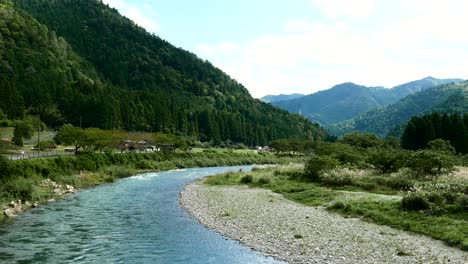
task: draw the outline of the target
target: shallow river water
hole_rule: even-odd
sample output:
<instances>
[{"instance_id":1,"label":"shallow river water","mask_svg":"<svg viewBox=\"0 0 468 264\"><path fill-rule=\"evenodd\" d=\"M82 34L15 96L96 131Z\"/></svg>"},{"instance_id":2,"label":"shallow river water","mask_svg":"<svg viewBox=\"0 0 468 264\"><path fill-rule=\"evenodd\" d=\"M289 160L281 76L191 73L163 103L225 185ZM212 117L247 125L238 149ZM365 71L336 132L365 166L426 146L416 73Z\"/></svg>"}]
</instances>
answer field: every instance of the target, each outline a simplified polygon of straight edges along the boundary
<instances>
[{"instance_id":1,"label":"shallow river water","mask_svg":"<svg viewBox=\"0 0 468 264\"><path fill-rule=\"evenodd\" d=\"M22 214L15 219L0 225L0 263L222 263L280 263L271 258L263 256L240 244L202 226L181 207L178 202L179 194L185 184L201 177L231 170L250 170L249 166L229 167L202 168L142 174L112 183L85 190L54 203L39 207Z\"/></svg>"}]
</instances>

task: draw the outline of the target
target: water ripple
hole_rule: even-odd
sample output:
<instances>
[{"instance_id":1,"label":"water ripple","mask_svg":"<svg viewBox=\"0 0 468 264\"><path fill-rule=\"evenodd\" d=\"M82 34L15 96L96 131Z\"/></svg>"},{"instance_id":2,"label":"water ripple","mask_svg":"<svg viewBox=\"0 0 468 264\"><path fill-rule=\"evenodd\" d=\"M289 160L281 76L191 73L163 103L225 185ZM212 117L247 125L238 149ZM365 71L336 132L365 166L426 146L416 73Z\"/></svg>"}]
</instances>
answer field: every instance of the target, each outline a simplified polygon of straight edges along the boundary
<instances>
[{"instance_id":1,"label":"water ripple","mask_svg":"<svg viewBox=\"0 0 468 264\"><path fill-rule=\"evenodd\" d=\"M175 170L159 173L147 173L124 179L113 184L100 186L96 188L82 191L61 201L28 211L16 219L0 225L0 263L179 263L279 263L274 260L260 255L234 241L227 240L220 235L201 226L184 211L178 204L179 193L184 184L197 178L230 170L249 169L249 167L224 167L222 168L190 169Z\"/></svg>"}]
</instances>

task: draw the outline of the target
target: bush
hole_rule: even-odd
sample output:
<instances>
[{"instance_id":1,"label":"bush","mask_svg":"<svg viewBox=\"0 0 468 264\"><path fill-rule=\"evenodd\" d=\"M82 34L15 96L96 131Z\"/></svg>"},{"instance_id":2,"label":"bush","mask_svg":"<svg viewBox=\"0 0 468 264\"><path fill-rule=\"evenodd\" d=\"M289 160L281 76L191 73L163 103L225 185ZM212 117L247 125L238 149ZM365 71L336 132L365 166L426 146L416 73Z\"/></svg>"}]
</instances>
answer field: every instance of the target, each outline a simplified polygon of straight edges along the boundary
<instances>
[{"instance_id":1,"label":"bush","mask_svg":"<svg viewBox=\"0 0 468 264\"><path fill-rule=\"evenodd\" d=\"M261 177L258 181L258 184L262 185L266 185L270 183L271 182L270 178L265 177Z\"/></svg>"},{"instance_id":2,"label":"bush","mask_svg":"<svg viewBox=\"0 0 468 264\"><path fill-rule=\"evenodd\" d=\"M429 202L423 193L414 192L410 192L408 195L404 196L402 200L401 201L401 205L404 210L413 211L425 210L430 209L430 204Z\"/></svg>"},{"instance_id":3,"label":"bush","mask_svg":"<svg viewBox=\"0 0 468 264\"><path fill-rule=\"evenodd\" d=\"M345 208L346 207L344 203L341 201L335 201L335 202L327 207L327 209L340 210Z\"/></svg>"},{"instance_id":4,"label":"bush","mask_svg":"<svg viewBox=\"0 0 468 264\"><path fill-rule=\"evenodd\" d=\"M441 175L449 173L453 171L455 163L454 157L446 153L433 151L429 150L421 150L413 153L407 157L406 167L410 168L413 175L417 178L421 178L428 177L434 179Z\"/></svg>"},{"instance_id":5,"label":"bush","mask_svg":"<svg viewBox=\"0 0 468 264\"><path fill-rule=\"evenodd\" d=\"M304 170L304 178L308 180L315 181L319 181L320 179L321 174L325 171L330 170L338 166L339 164L338 160L328 156L313 156L307 163Z\"/></svg>"},{"instance_id":6,"label":"bush","mask_svg":"<svg viewBox=\"0 0 468 264\"><path fill-rule=\"evenodd\" d=\"M10 198L16 199L20 199L24 201L29 200L30 202L33 198L34 188L35 185L33 181L26 179L22 177L18 177L18 178L6 182L6 183L2 184L4 194L5 193L7 193Z\"/></svg>"},{"instance_id":7,"label":"bush","mask_svg":"<svg viewBox=\"0 0 468 264\"><path fill-rule=\"evenodd\" d=\"M33 147L38 148L38 146L41 151L43 150L50 149L55 149L56 147L56 146L55 142L51 141L41 141L40 144L37 144Z\"/></svg>"},{"instance_id":8,"label":"bush","mask_svg":"<svg viewBox=\"0 0 468 264\"><path fill-rule=\"evenodd\" d=\"M2 155L0 155L0 179L5 178L8 176L10 176L11 170L11 162L6 158Z\"/></svg>"},{"instance_id":9,"label":"bush","mask_svg":"<svg viewBox=\"0 0 468 264\"><path fill-rule=\"evenodd\" d=\"M367 162L372 165L380 172L384 174L396 172L403 167L404 163L404 154L400 151L384 149L380 149L378 150L372 150L368 158Z\"/></svg>"},{"instance_id":10,"label":"bush","mask_svg":"<svg viewBox=\"0 0 468 264\"><path fill-rule=\"evenodd\" d=\"M461 196L457 199L456 204L462 211L468 211L468 194L467 196L466 194Z\"/></svg>"},{"instance_id":11,"label":"bush","mask_svg":"<svg viewBox=\"0 0 468 264\"><path fill-rule=\"evenodd\" d=\"M253 179L252 175L248 174L244 176L243 176L240 181L240 183L246 184L251 183L252 183Z\"/></svg>"}]
</instances>

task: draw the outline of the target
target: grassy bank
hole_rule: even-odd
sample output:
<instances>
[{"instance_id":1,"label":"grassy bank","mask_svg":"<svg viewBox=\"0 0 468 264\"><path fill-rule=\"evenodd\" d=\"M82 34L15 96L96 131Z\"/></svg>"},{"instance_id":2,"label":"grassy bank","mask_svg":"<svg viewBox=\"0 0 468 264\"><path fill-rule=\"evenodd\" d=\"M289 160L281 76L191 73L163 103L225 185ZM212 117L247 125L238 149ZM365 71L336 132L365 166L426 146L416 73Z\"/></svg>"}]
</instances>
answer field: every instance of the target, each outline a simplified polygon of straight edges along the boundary
<instances>
[{"instance_id":1,"label":"grassy bank","mask_svg":"<svg viewBox=\"0 0 468 264\"><path fill-rule=\"evenodd\" d=\"M245 153L238 153L230 151L206 151L194 153L124 153L106 153L100 154L92 153L73 156L65 156L53 158L34 159L13 161L9 161L0 157L0 204L4 209L9 201L20 199L24 201L35 202L43 202L51 198L57 197L54 189L43 184L45 179L49 179L61 185L71 185L77 188L85 188L104 183L112 182L117 179L130 176L143 171L159 171L180 168L226 166L257 164L272 164L288 162L293 158L269 154ZM0 220L4 217L2 212Z\"/></svg>"},{"instance_id":2,"label":"grassy bank","mask_svg":"<svg viewBox=\"0 0 468 264\"><path fill-rule=\"evenodd\" d=\"M369 170L336 169L324 174L321 181L314 182L304 181L304 170L302 165L292 165L273 168L260 169L249 172L230 173L209 177L204 180L204 184L215 185L232 185L245 184L252 187L265 188L284 195L288 199L310 206L324 206L328 209L348 217L360 217L368 221L429 236L445 242L449 245L468 250L468 211L460 205L450 205L429 210L405 210L402 206L402 197L407 195L402 189L409 188L415 188L428 183L411 179L404 176L404 172L387 175L379 175ZM435 186L462 186L466 187L466 176L454 174L449 177L440 178L437 182L430 182ZM443 198L443 190L438 190L439 196Z\"/></svg>"}]
</instances>

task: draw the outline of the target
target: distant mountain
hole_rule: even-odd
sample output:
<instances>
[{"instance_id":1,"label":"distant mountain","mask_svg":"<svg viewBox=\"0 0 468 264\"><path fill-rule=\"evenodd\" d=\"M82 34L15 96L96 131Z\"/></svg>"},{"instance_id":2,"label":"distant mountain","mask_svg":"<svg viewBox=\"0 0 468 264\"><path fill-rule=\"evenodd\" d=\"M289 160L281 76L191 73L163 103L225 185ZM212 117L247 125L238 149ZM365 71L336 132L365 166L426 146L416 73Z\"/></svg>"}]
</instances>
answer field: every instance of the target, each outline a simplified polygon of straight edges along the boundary
<instances>
[{"instance_id":1,"label":"distant mountain","mask_svg":"<svg viewBox=\"0 0 468 264\"><path fill-rule=\"evenodd\" d=\"M299 115L294 115L252 98L245 87L208 62L148 32L99 0L0 0L0 95L0 110L12 119L22 119L25 113L40 114L42 120L51 126L59 126L64 123L107 129L120 129L130 131L159 131L217 143L228 140L253 145L267 145L272 139L285 138L311 139L322 137L324 130Z\"/></svg>"},{"instance_id":2,"label":"distant mountain","mask_svg":"<svg viewBox=\"0 0 468 264\"><path fill-rule=\"evenodd\" d=\"M305 95L303 94L296 93L292 94L288 94L272 95L267 95L259 99L262 101L268 103L277 102L279 101L290 100L302 97Z\"/></svg>"},{"instance_id":3,"label":"distant mountain","mask_svg":"<svg viewBox=\"0 0 468 264\"><path fill-rule=\"evenodd\" d=\"M417 92L387 106L372 110L355 118L336 124L326 127L332 134L341 135L353 131L357 131L375 134L383 137L388 134L397 135L401 132L402 127L401 125L408 121L411 117L432 112L449 113L463 113L468 111L468 81L464 82L445 84Z\"/></svg>"},{"instance_id":4,"label":"distant mountain","mask_svg":"<svg viewBox=\"0 0 468 264\"><path fill-rule=\"evenodd\" d=\"M328 125L351 119L367 112L372 109L382 107L391 104L408 95L428 88L443 84L463 81L460 79L436 79L432 77L428 77L423 79L411 82L389 89L381 87L368 87L351 83L345 83L335 86L330 89L318 92L313 94L290 100L273 102L272 104L293 113L300 113L311 121L319 123L323 125Z\"/></svg>"}]
</instances>

